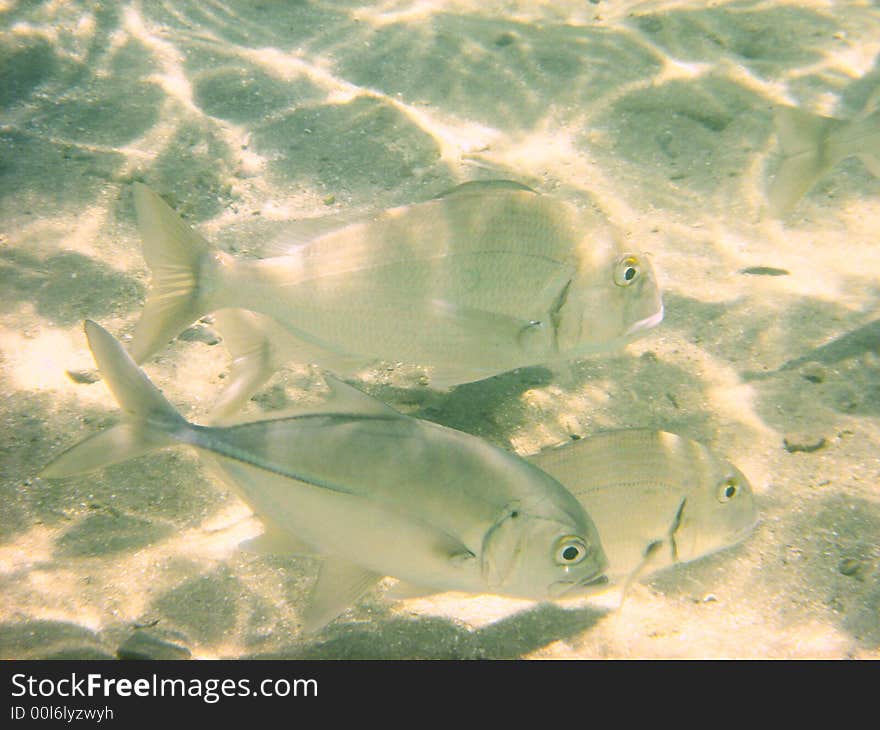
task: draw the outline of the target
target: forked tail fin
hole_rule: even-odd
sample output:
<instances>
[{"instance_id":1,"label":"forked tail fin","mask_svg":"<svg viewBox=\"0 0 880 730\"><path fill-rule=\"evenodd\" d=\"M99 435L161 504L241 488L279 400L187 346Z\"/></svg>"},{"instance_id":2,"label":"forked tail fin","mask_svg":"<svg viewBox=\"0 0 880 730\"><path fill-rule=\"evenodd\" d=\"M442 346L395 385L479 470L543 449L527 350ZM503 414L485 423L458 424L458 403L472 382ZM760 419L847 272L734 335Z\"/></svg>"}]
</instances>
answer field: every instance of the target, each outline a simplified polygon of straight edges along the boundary
<instances>
[{"instance_id":1,"label":"forked tail fin","mask_svg":"<svg viewBox=\"0 0 880 730\"><path fill-rule=\"evenodd\" d=\"M208 243L192 229L155 193L144 184L134 183L134 199L138 223L143 239L143 255L153 274L151 286L142 315L134 331L130 351L135 362L141 363L211 309L206 296L211 287L211 275L216 269L218 259L225 255L220 252L212 252Z\"/></svg>"},{"instance_id":2,"label":"forked tail fin","mask_svg":"<svg viewBox=\"0 0 880 730\"><path fill-rule=\"evenodd\" d=\"M835 129L848 123L841 120L821 116L793 107L781 106L774 109L774 123L783 155L782 163L768 191L769 213L775 217L783 217L791 211L797 203L838 160L829 157L828 135Z\"/></svg>"},{"instance_id":3,"label":"forked tail fin","mask_svg":"<svg viewBox=\"0 0 880 730\"><path fill-rule=\"evenodd\" d=\"M42 470L40 477L55 478L87 472L136 457L174 442L173 433L188 425L186 421L150 381L118 341L96 323L86 320L85 331L96 363L106 383L117 400L125 415L124 421L83 441L64 452Z\"/></svg>"}]
</instances>

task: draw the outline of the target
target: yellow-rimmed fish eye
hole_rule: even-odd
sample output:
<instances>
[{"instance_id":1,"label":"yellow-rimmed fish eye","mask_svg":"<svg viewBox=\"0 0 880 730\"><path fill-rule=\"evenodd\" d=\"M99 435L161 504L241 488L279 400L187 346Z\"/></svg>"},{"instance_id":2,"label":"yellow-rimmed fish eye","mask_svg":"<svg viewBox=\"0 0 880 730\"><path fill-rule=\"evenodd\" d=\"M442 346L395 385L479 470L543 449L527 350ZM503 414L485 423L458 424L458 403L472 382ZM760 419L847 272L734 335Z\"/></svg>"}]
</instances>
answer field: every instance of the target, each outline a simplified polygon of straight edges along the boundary
<instances>
[{"instance_id":1,"label":"yellow-rimmed fish eye","mask_svg":"<svg viewBox=\"0 0 880 730\"><path fill-rule=\"evenodd\" d=\"M736 478L730 477L720 483L717 489L717 497L718 501L723 503L732 499L737 493L739 489L739 484Z\"/></svg>"},{"instance_id":2,"label":"yellow-rimmed fish eye","mask_svg":"<svg viewBox=\"0 0 880 730\"><path fill-rule=\"evenodd\" d=\"M626 255L617 262L614 272L614 283L619 286L624 287L628 286L635 282L638 278L641 270L641 264L638 258L633 255Z\"/></svg>"},{"instance_id":3,"label":"yellow-rimmed fish eye","mask_svg":"<svg viewBox=\"0 0 880 730\"><path fill-rule=\"evenodd\" d=\"M571 566L579 563L588 555L588 546L582 538L575 536L564 536L557 542L555 552L555 560L557 564L564 566Z\"/></svg>"}]
</instances>

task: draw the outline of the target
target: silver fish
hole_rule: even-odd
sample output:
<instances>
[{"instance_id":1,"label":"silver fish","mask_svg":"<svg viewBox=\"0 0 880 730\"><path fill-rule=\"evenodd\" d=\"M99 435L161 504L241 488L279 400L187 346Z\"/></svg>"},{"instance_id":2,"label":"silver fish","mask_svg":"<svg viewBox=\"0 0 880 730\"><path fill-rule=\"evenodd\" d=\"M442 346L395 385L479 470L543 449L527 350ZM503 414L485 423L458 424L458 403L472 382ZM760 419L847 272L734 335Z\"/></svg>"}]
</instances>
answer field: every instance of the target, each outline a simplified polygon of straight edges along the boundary
<instances>
[{"instance_id":1,"label":"silver fish","mask_svg":"<svg viewBox=\"0 0 880 730\"><path fill-rule=\"evenodd\" d=\"M780 167L768 191L769 213L775 217L783 217L793 210L800 199L829 171L847 157L857 156L873 175L880 177L880 108L851 120L844 120L817 115L795 107L780 106L774 109L774 122L783 157Z\"/></svg>"},{"instance_id":2,"label":"silver fish","mask_svg":"<svg viewBox=\"0 0 880 730\"><path fill-rule=\"evenodd\" d=\"M358 595L387 575L443 590L491 593L544 600L578 595L603 578L604 555L594 524L578 502L555 480L527 462L468 434L402 415L350 386L331 380L339 397L324 408L224 428L197 426L186 421L160 393L116 340L94 322L86 322L86 333L98 367L125 414L125 420L66 451L45 468L41 476L51 478L86 472L173 444L189 444L205 455L267 526L266 534L250 548L280 552L306 552L326 556L304 621L310 631L332 620Z\"/></svg>"},{"instance_id":3,"label":"silver fish","mask_svg":"<svg viewBox=\"0 0 880 730\"><path fill-rule=\"evenodd\" d=\"M347 225L290 248L284 255L257 260L241 260L214 250L145 185L135 183L134 198L146 261L153 271L152 287L130 348L136 362L142 362L199 317L225 307L267 314L290 334L286 349L336 373L352 373L352 364L379 359L430 366L435 384L448 385L482 379L514 368L570 358L620 346L662 320L662 301L651 266L643 254L626 252L609 226L595 216L509 181L466 184L435 200L385 211L371 219ZM272 373L259 345L235 356L248 363L243 392L251 392Z\"/></svg>"},{"instance_id":4,"label":"silver fish","mask_svg":"<svg viewBox=\"0 0 880 730\"><path fill-rule=\"evenodd\" d=\"M608 587L628 585L639 577L675 564L691 561L739 542L751 531L758 517L751 486L741 471L697 442L663 431L633 429L603 433L528 457L529 461L560 481L576 497L591 516L599 531L608 560Z\"/></svg>"}]
</instances>

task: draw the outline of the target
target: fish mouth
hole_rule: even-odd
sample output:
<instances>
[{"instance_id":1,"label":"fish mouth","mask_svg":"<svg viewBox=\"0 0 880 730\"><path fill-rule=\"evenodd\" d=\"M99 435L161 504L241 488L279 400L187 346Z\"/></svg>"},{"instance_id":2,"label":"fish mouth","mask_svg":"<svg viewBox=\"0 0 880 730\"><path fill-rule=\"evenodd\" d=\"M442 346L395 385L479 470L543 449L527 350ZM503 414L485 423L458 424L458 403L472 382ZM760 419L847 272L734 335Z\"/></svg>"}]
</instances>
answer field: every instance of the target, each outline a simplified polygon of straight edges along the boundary
<instances>
[{"instance_id":1,"label":"fish mouth","mask_svg":"<svg viewBox=\"0 0 880 730\"><path fill-rule=\"evenodd\" d=\"M558 581L550 585L548 593L552 598L556 599L578 597L589 595L602 586L606 585L610 582L608 577L604 572L582 581Z\"/></svg>"},{"instance_id":2,"label":"fish mouth","mask_svg":"<svg viewBox=\"0 0 880 730\"><path fill-rule=\"evenodd\" d=\"M648 329L657 325L663 320L664 314L664 306L661 300L658 311L647 317L637 321L627 329L625 335L631 335L644 329Z\"/></svg>"}]
</instances>

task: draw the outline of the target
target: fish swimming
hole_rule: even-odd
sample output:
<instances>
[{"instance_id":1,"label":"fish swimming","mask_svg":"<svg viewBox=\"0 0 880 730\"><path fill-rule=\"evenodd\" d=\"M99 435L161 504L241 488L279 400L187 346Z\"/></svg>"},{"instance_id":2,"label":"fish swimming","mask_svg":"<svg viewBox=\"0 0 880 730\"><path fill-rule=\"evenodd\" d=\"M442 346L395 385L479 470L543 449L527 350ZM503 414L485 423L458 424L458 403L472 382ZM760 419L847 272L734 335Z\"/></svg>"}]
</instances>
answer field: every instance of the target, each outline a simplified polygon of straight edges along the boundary
<instances>
[{"instance_id":1,"label":"fish swimming","mask_svg":"<svg viewBox=\"0 0 880 730\"><path fill-rule=\"evenodd\" d=\"M160 393L116 340L98 325L87 320L85 330L99 370L125 413L125 420L62 453L43 470L41 477L54 478L87 472L174 444L192 445L219 471L266 526L266 531L249 548L276 553L306 553L324 556L316 588L303 618L308 631L321 627L343 611L352 601L386 575L442 590L491 593L543 600L576 596L604 578L605 557L594 525L577 500L556 481L528 462L465 433L402 415L352 387L330 380L338 396L323 408L222 428L189 424Z\"/></svg>"},{"instance_id":2,"label":"fish swimming","mask_svg":"<svg viewBox=\"0 0 880 730\"><path fill-rule=\"evenodd\" d=\"M435 386L475 381L516 368L572 358L618 347L662 321L662 299L649 261L641 254L624 250L612 229L598 217L509 181L464 184L435 200L385 211L370 219L346 225L285 249L284 255L248 261L214 250L145 185L135 183L134 198L145 258L154 275L144 310L134 332L130 350L136 362L144 361L199 317L221 309L238 309L269 316L289 334L283 351L340 374L349 374L370 361L385 360L429 366ZM239 379L231 385L242 393L230 413L272 373L259 338L247 337L248 323L239 328L251 346L237 354Z\"/></svg>"},{"instance_id":3,"label":"fish swimming","mask_svg":"<svg viewBox=\"0 0 880 730\"><path fill-rule=\"evenodd\" d=\"M598 529L608 561L606 587L627 586L639 577L676 564L691 561L726 548L742 540L753 528L758 516L751 485L739 469L715 455L702 444L664 431L633 429L602 433L527 457L530 462L557 479L578 499Z\"/></svg>"},{"instance_id":4,"label":"fish swimming","mask_svg":"<svg viewBox=\"0 0 880 730\"><path fill-rule=\"evenodd\" d=\"M800 199L829 171L847 157L857 156L873 175L880 177L880 107L849 121L817 115L795 107L779 106L774 109L774 123L783 155L782 163L768 191L769 213L775 217L783 217L793 210ZM874 107L869 104L868 111Z\"/></svg>"}]
</instances>

